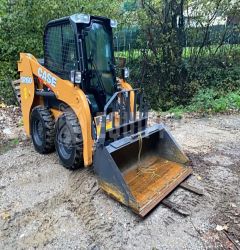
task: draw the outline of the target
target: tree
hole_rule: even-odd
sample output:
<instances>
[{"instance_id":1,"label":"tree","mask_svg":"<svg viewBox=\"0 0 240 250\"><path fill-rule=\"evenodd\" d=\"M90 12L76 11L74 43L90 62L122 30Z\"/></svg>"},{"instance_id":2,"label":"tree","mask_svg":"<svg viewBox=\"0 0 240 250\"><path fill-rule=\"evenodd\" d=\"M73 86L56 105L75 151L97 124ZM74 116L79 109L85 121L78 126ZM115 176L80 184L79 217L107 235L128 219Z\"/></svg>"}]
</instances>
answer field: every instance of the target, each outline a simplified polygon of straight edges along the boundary
<instances>
[{"instance_id":1,"label":"tree","mask_svg":"<svg viewBox=\"0 0 240 250\"><path fill-rule=\"evenodd\" d=\"M103 16L107 16L111 18L119 17L121 13L119 6L123 1L117 0L110 2L107 0L68 0L66 5L66 0L1 0L0 3L0 81L0 95L11 100L12 94L11 88L9 83L11 79L17 78L17 61L19 58L19 52L25 52L30 53L39 58L43 56L43 34L46 23L50 20L80 12Z\"/></svg>"}]
</instances>

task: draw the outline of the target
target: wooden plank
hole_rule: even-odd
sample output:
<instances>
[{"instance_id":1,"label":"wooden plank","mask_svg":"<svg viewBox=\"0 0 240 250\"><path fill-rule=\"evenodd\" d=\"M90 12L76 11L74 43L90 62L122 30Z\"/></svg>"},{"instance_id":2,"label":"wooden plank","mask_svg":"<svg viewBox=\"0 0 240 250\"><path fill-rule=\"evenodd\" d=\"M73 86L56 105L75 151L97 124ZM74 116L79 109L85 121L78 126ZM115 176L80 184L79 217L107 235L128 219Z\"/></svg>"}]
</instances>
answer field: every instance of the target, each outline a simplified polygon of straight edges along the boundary
<instances>
[{"instance_id":1,"label":"wooden plank","mask_svg":"<svg viewBox=\"0 0 240 250\"><path fill-rule=\"evenodd\" d=\"M161 203L175 212L183 216L185 216L185 217L190 215L190 212L189 212L179 205L174 203L167 199L165 199L161 201Z\"/></svg>"},{"instance_id":2,"label":"wooden plank","mask_svg":"<svg viewBox=\"0 0 240 250\"><path fill-rule=\"evenodd\" d=\"M205 194L204 193L203 190L197 188L190 185L185 182L181 183L180 185L178 185L184 189L196 194L201 196Z\"/></svg>"}]
</instances>

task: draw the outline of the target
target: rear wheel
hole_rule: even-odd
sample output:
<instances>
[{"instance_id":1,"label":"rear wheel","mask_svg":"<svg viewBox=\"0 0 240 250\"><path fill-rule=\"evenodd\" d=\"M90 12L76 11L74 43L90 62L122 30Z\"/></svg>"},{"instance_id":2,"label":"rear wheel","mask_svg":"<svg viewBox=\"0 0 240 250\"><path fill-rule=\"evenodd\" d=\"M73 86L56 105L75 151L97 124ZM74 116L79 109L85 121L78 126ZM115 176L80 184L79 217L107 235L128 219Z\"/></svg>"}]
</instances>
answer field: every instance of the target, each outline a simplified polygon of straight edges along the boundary
<instances>
[{"instance_id":1,"label":"rear wheel","mask_svg":"<svg viewBox=\"0 0 240 250\"><path fill-rule=\"evenodd\" d=\"M66 112L62 115L61 115L56 123L55 130L55 144L56 150L61 161L64 166L65 167L69 169L76 169L81 167L84 165L83 158L83 142L81 129L78 120L76 116L73 112Z\"/></svg>"},{"instance_id":2,"label":"rear wheel","mask_svg":"<svg viewBox=\"0 0 240 250\"><path fill-rule=\"evenodd\" d=\"M45 107L37 106L32 110L31 117L31 137L36 151L42 154L49 153L54 151L54 126L55 124L54 119L49 109Z\"/></svg>"}]
</instances>

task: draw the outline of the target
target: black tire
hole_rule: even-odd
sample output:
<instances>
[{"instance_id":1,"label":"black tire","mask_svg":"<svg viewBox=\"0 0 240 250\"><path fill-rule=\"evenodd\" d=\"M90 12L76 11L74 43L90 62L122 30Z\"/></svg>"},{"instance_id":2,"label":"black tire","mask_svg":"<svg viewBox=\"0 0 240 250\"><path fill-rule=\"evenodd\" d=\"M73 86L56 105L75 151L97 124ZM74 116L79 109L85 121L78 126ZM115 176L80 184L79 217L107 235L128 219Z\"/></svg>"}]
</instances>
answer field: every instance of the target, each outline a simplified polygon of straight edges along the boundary
<instances>
[{"instance_id":1,"label":"black tire","mask_svg":"<svg viewBox=\"0 0 240 250\"><path fill-rule=\"evenodd\" d=\"M66 112L59 117L56 123L55 130L55 147L60 160L64 167L72 170L77 169L84 166L83 155L83 141L81 129L80 125L76 116L73 112Z\"/></svg>"},{"instance_id":2,"label":"black tire","mask_svg":"<svg viewBox=\"0 0 240 250\"><path fill-rule=\"evenodd\" d=\"M44 154L53 152L55 148L54 141L54 137L55 129L54 131L55 122L53 117L52 114L48 108L40 106L36 106L32 111L31 116L30 127L31 125L31 136L33 143L34 146L37 152Z\"/></svg>"}]
</instances>

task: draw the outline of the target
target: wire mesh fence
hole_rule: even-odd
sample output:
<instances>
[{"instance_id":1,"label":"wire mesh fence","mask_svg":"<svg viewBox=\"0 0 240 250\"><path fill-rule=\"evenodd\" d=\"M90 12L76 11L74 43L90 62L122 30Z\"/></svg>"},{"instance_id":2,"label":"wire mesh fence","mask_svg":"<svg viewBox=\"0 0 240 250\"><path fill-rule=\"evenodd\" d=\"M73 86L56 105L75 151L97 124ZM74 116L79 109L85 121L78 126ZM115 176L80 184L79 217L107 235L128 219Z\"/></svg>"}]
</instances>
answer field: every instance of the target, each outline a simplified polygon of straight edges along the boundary
<instances>
[{"instance_id":1,"label":"wire mesh fence","mask_svg":"<svg viewBox=\"0 0 240 250\"><path fill-rule=\"evenodd\" d=\"M189 57L189 55L198 51L201 46L201 51L204 51L209 54L210 52L214 53L216 51L220 53L225 52L231 50L240 49L240 34L238 25L216 25L208 27L194 27L186 28L181 35L181 42L183 50L182 56L185 58ZM143 55L150 55L151 53L150 49L148 45L148 40L143 30L136 27L130 27L119 31L114 34L114 43L115 55L118 57L125 57L128 63L137 58ZM161 49L161 45L160 41L158 45ZM158 37L162 35L158 33Z\"/></svg>"}]
</instances>

